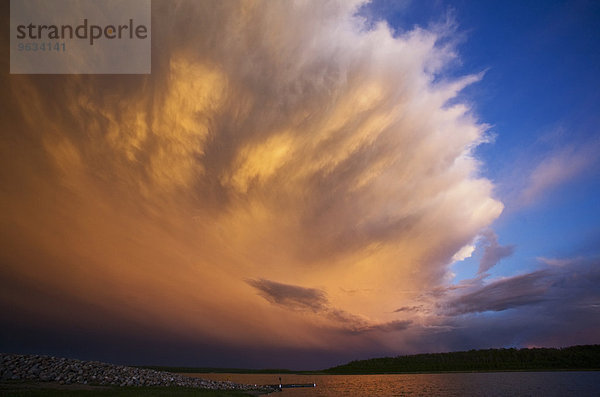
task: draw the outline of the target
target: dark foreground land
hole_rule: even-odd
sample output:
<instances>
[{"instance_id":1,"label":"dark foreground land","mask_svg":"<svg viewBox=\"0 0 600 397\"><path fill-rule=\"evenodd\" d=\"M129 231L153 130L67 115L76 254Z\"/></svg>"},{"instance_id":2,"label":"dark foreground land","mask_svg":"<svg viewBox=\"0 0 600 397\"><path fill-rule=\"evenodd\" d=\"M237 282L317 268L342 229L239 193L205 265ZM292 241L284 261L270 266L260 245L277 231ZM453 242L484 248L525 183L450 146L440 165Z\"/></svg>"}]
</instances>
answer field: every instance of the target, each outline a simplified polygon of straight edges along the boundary
<instances>
[{"instance_id":1,"label":"dark foreground land","mask_svg":"<svg viewBox=\"0 0 600 397\"><path fill-rule=\"evenodd\" d=\"M36 355L0 354L0 395L24 396L43 395L132 396L142 395L157 396L179 395L194 396L234 396L253 395L275 391L272 387L239 384L226 381L213 381L205 379L189 377L174 373L96 362Z\"/></svg>"},{"instance_id":2,"label":"dark foreground land","mask_svg":"<svg viewBox=\"0 0 600 397\"><path fill-rule=\"evenodd\" d=\"M62 385L56 382L12 381L2 381L0 384L0 396L21 396L25 397L44 396L72 396L95 397L132 397L137 396L160 397L232 397L255 396L259 395L259 392L246 391L221 390L210 390L187 387L172 386L168 387L153 386L145 387L95 386L75 384L67 385Z\"/></svg>"}]
</instances>

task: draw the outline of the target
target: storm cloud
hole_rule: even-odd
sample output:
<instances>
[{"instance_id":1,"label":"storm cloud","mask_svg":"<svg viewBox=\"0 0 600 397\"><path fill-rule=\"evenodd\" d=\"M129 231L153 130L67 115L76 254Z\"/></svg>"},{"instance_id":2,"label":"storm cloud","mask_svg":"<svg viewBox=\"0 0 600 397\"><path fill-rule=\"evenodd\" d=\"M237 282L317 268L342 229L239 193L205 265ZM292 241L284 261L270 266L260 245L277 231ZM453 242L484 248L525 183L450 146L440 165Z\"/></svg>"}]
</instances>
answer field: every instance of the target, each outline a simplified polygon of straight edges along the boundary
<instances>
[{"instance_id":1,"label":"storm cloud","mask_svg":"<svg viewBox=\"0 0 600 397\"><path fill-rule=\"evenodd\" d=\"M600 279L600 272L597 258L577 258L569 260L562 260L563 266L544 265L542 269L533 272L499 279L467 292L456 290L457 296L450 299L448 306L453 313L472 313L490 311L501 311L522 306L536 307L540 310L546 311L570 308L584 309L592 311L599 309L597 305L600 300L600 288L597 283ZM559 260L549 262L554 263Z\"/></svg>"},{"instance_id":2,"label":"storm cloud","mask_svg":"<svg viewBox=\"0 0 600 397\"><path fill-rule=\"evenodd\" d=\"M449 301L448 306L451 314L472 313L490 311L501 311L520 306L537 303L543 301L552 281L547 278L547 272L541 271L513 277L493 282L472 292L467 293Z\"/></svg>"},{"instance_id":3,"label":"storm cloud","mask_svg":"<svg viewBox=\"0 0 600 397\"><path fill-rule=\"evenodd\" d=\"M447 287L449 265L457 252L470 243L499 216L504 206L493 196L493 184L482 176L473 150L487 139L487 126L457 97L461 90L483 78L480 73L450 79L444 72L458 57L449 39L452 27L430 30L416 27L399 33L358 13L361 1L285 2L153 1L152 76L48 76L2 75L1 104L8 116L1 119L0 156L1 251L2 306L23 314L13 326L7 316L1 323L13 329L32 326L35 316L45 319L39 327L95 330L102 326L115 336L122 327L131 335L152 331L152 338L165 335L194 343L200 340L234 351L234 347L344 352L350 345L357 351L381 351L409 347L420 330L448 326L443 319L432 316L435 298L415 304L424 294ZM510 295L502 282L454 299L445 315L509 308L544 300L545 278L532 276L513 282L517 295ZM491 239L482 272L513 251Z\"/></svg>"},{"instance_id":4,"label":"storm cloud","mask_svg":"<svg viewBox=\"0 0 600 397\"><path fill-rule=\"evenodd\" d=\"M489 341L494 341L494 346L567 346L571 344L595 343L595 331L600 325L600 283L599 261L597 257L589 258L563 259L549 262L561 262L563 266L556 266L541 262L541 269L532 272L491 281L482 285L473 285L448 291L442 300L438 301L437 317L450 329L441 338L450 347L455 349L479 346L492 346Z\"/></svg>"}]
</instances>

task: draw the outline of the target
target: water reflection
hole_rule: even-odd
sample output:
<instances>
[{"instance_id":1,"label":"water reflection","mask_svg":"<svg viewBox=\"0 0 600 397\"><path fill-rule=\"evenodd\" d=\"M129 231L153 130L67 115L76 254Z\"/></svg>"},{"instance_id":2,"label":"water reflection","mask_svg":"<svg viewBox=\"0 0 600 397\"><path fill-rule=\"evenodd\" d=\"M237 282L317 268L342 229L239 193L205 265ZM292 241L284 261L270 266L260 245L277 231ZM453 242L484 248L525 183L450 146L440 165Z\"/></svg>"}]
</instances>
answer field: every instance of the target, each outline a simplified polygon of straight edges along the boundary
<instances>
[{"instance_id":1,"label":"water reflection","mask_svg":"<svg viewBox=\"0 0 600 397\"><path fill-rule=\"evenodd\" d=\"M471 373L421 374L363 375L301 375L279 374L187 374L214 380L228 380L240 383L253 384L278 384L280 375L284 383L317 383L317 388L284 389L279 396L297 397L314 396L332 397L337 396L369 397L374 396L600 396L600 372L591 371L587 372L517 372Z\"/></svg>"}]
</instances>

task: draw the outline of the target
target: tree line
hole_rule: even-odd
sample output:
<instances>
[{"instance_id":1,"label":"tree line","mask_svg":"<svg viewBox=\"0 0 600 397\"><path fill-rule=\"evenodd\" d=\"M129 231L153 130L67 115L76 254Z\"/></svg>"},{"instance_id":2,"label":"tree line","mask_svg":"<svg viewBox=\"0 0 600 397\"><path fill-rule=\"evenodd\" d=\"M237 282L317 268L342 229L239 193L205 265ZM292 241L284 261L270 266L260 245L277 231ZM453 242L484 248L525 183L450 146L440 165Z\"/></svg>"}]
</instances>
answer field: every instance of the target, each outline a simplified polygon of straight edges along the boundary
<instances>
[{"instance_id":1,"label":"tree line","mask_svg":"<svg viewBox=\"0 0 600 397\"><path fill-rule=\"evenodd\" d=\"M573 370L577 369L588 370L600 370L600 345L579 345L563 348L507 348L463 351L457 352L421 354L353 361L347 364L329 368L323 372L338 374L367 373L427 372L465 371L530 370Z\"/></svg>"}]
</instances>

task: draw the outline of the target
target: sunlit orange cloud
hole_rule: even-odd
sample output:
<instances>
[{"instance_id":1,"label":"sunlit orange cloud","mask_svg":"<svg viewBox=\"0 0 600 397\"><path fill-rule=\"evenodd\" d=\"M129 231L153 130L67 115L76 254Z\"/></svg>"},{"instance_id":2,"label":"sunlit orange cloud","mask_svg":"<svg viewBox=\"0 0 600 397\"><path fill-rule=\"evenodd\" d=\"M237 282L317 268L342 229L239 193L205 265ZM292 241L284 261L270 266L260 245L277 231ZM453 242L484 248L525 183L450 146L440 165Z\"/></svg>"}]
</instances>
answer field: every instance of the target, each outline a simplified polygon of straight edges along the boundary
<instances>
[{"instance_id":1,"label":"sunlit orange cloud","mask_svg":"<svg viewBox=\"0 0 600 397\"><path fill-rule=\"evenodd\" d=\"M385 24L368 30L350 2L155 2L153 10L153 73L148 76L72 76L42 77L10 76L3 100L12 115L2 121L2 228L3 282L24 285L2 292L5 299L34 313L42 310L58 319L74 314L41 303L26 288L53 292L69 302L84 302L107 314L100 320L125 326L129 322L191 338L209 337L222 343L343 349L350 344L373 343L399 348L410 334L438 323L422 313L397 308L417 305L422 294L448 282L448 267L453 257L500 214L503 205L492 197L493 184L479 176L473 149L485 139L486 126L478 123L467 105L447 105L461 89L482 76L469 76L457 81L434 82L434 77L453 57L452 49L436 44L440 34L418 29L394 37ZM100 321L93 313L77 313L84 321Z\"/></svg>"}]
</instances>

